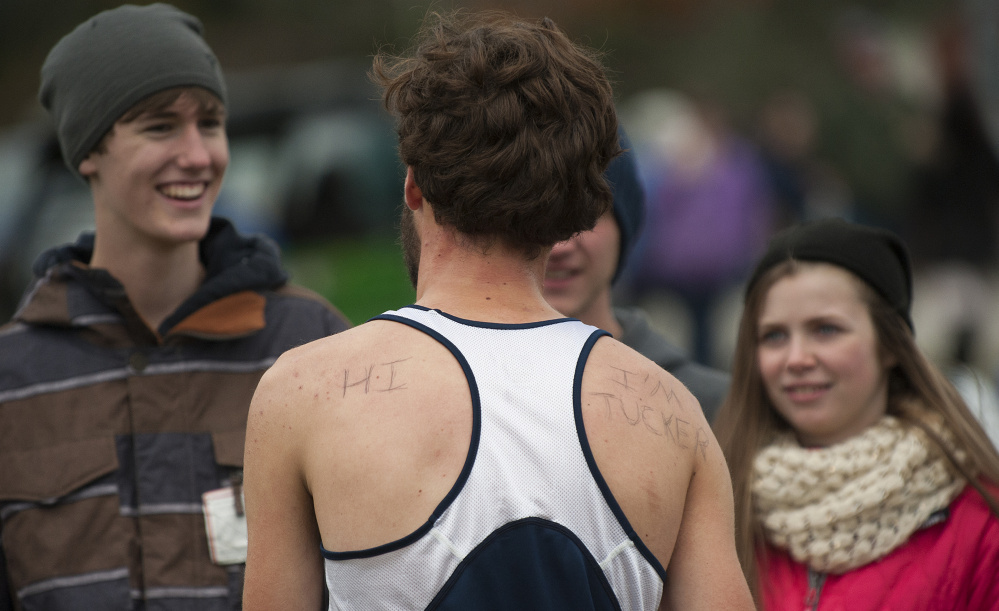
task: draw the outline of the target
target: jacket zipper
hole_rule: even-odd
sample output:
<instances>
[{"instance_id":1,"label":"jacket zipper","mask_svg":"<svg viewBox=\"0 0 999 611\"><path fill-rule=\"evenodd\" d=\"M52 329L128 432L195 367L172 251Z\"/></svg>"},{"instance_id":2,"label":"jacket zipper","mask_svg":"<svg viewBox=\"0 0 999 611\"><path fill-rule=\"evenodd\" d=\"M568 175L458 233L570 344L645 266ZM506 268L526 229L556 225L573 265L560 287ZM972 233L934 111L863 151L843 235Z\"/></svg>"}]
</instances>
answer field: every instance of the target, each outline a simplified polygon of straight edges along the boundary
<instances>
[{"instance_id":1,"label":"jacket zipper","mask_svg":"<svg viewBox=\"0 0 999 611\"><path fill-rule=\"evenodd\" d=\"M805 611L817 611L819 603L822 588L826 578L826 574L817 572L809 568L808 571L808 588L805 599Z\"/></svg>"}]
</instances>

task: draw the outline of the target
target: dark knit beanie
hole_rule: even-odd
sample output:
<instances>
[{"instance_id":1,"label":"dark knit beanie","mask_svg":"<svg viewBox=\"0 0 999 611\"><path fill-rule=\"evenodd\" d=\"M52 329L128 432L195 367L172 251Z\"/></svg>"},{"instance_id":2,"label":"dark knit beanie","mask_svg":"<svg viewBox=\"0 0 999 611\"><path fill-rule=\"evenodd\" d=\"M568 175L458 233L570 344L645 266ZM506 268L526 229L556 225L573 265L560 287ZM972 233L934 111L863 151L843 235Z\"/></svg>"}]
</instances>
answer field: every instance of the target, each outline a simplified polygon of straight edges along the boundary
<instances>
[{"instance_id":1,"label":"dark knit beanie","mask_svg":"<svg viewBox=\"0 0 999 611\"><path fill-rule=\"evenodd\" d=\"M792 259L804 261L824 262L839 266L853 273L875 289L904 320L910 328L915 330L911 319L912 287L912 272L907 248L897 235L889 231L849 222L836 217L797 225L777 233L770 241L767 250L752 273L746 289L747 294L765 272L781 262Z\"/></svg>"},{"instance_id":2,"label":"dark knit beanie","mask_svg":"<svg viewBox=\"0 0 999 611\"><path fill-rule=\"evenodd\" d=\"M226 103L226 88L223 75L215 55L202 37L202 24L198 19L167 4L158 3L145 6L126 5L99 13L78 26L55 45L42 66L39 100L52 116L63 156L71 171L78 176L78 167L119 118L138 102L159 91L182 86L200 86L213 93Z\"/></svg>"},{"instance_id":3,"label":"dark knit beanie","mask_svg":"<svg viewBox=\"0 0 999 611\"><path fill-rule=\"evenodd\" d=\"M645 194L639 177L635 155L630 142L623 128L619 127L619 143L624 152L613 159L605 172L605 177L612 191L613 199L613 213L619 229L620 237L620 251L614 281L618 279L637 240L645 216Z\"/></svg>"}]
</instances>

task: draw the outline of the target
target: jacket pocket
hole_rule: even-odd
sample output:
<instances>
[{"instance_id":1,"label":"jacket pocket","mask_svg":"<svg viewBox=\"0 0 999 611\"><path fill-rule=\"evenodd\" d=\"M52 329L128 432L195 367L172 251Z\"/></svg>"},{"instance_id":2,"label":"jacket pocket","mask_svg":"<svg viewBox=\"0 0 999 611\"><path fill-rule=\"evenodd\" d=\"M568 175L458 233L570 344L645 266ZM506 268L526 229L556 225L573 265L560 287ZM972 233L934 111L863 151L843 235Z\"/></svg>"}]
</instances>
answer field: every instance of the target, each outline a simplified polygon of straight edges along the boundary
<instances>
[{"instance_id":1,"label":"jacket pocket","mask_svg":"<svg viewBox=\"0 0 999 611\"><path fill-rule=\"evenodd\" d=\"M6 557L8 584L24 611L40 609L131 609L128 563L130 545L133 535L130 523L120 518L118 487L113 480L119 464L114 436L103 437L56 443L44 448L27 450L6 450L0 454L0 516L4 552Z\"/></svg>"},{"instance_id":2,"label":"jacket pocket","mask_svg":"<svg viewBox=\"0 0 999 611\"><path fill-rule=\"evenodd\" d=\"M0 452L0 503L16 501L37 502L53 501L70 493L99 478L115 472L119 465L114 437L110 436L105 437L66 442L39 449Z\"/></svg>"}]
</instances>

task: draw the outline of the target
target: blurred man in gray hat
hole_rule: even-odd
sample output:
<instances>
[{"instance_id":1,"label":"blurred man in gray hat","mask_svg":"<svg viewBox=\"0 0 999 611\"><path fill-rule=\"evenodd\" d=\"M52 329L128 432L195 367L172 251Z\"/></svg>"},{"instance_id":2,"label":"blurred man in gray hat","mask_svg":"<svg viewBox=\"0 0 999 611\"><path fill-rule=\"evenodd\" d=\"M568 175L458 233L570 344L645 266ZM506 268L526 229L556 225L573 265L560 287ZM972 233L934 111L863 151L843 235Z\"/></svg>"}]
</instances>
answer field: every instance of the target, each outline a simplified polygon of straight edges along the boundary
<instances>
[{"instance_id":1,"label":"blurred man in gray hat","mask_svg":"<svg viewBox=\"0 0 999 611\"><path fill-rule=\"evenodd\" d=\"M697 363L652 327L645 312L635 307L613 306L613 284L621 277L630 253L639 237L645 214L645 194L639 178L635 156L626 133L622 128L619 132L624 152L611 162L605 174L613 195L613 208L602 215L593 230L583 232L554 246L549 257L544 286L545 299L563 314L608 331L615 338L655 362L682 382L697 399L710 423L725 396L731 378L726 372Z\"/></svg>"}]
</instances>

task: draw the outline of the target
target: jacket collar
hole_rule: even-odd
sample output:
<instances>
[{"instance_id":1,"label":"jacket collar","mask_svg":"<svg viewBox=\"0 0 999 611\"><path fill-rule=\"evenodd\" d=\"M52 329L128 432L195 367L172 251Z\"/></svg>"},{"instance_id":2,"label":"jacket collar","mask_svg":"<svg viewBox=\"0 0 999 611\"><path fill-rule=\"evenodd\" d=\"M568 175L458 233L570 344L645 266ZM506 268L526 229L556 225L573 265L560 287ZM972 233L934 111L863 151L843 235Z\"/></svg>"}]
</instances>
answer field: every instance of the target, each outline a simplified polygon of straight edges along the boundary
<instances>
[{"instance_id":1,"label":"jacket collar","mask_svg":"<svg viewBox=\"0 0 999 611\"><path fill-rule=\"evenodd\" d=\"M224 338L249 334L263 327L265 299L258 292L277 288L287 283L287 274L281 269L278 246L264 235L245 236L239 233L228 220L217 217L212 219L208 232L200 244L200 256L206 270L206 280L178 309L165 320L156 333L162 337L169 333ZM112 317L124 318L128 327L138 319L120 283L104 270L90 268L88 264L93 251L94 237L93 232L86 232L74 243L47 250L35 261L34 271L37 277L14 318L28 323L61 326L83 326Z\"/></svg>"}]
</instances>

